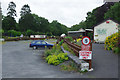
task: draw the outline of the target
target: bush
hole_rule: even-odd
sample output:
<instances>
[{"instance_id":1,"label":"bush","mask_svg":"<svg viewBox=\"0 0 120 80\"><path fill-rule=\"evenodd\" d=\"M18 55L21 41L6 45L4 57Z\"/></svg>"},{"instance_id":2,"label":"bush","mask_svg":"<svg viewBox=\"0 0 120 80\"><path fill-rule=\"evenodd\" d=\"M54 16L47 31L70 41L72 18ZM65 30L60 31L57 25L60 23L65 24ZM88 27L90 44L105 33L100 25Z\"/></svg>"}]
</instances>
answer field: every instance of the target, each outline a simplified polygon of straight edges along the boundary
<instances>
[{"instance_id":1,"label":"bush","mask_svg":"<svg viewBox=\"0 0 120 80\"><path fill-rule=\"evenodd\" d=\"M33 35L34 33L34 31L33 31L29 29L29 30L26 31L27 36Z\"/></svg>"},{"instance_id":2,"label":"bush","mask_svg":"<svg viewBox=\"0 0 120 80\"><path fill-rule=\"evenodd\" d=\"M113 52L117 54L120 53L120 48L119 47L115 47L113 50Z\"/></svg>"},{"instance_id":3,"label":"bush","mask_svg":"<svg viewBox=\"0 0 120 80\"><path fill-rule=\"evenodd\" d=\"M57 55L62 52L61 50L61 46L59 45L54 45L52 49L49 49L45 51L45 57L48 57L50 55Z\"/></svg>"},{"instance_id":4,"label":"bush","mask_svg":"<svg viewBox=\"0 0 120 80\"><path fill-rule=\"evenodd\" d=\"M13 30L9 30L8 32L8 36L14 37L22 35L20 34L22 33L14 30Z\"/></svg>"},{"instance_id":5,"label":"bush","mask_svg":"<svg viewBox=\"0 0 120 80\"><path fill-rule=\"evenodd\" d=\"M105 49L109 50L113 50L114 53L120 53L119 43L120 45L118 37L119 39L120 36L120 31L116 33L111 35L112 36L108 36L105 41Z\"/></svg>"},{"instance_id":6,"label":"bush","mask_svg":"<svg viewBox=\"0 0 120 80\"><path fill-rule=\"evenodd\" d=\"M49 55L46 59L46 61L49 63L47 64L57 65L67 60L68 60L67 53L60 53L57 55Z\"/></svg>"},{"instance_id":7,"label":"bush","mask_svg":"<svg viewBox=\"0 0 120 80\"><path fill-rule=\"evenodd\" d=\"M118 36L120 33L118 35L118 31L117 33L113 34L112 35L107 37L105 41L105 48L108 50L112 50L114 46L115 47L118 47L116 45L118 42Z\"/></svg>"},{"instance_id":8,"label":"bush","mask_svg":"<svg viewBox=\"0 0 120 80\"><path fill-rule=\"evenodd\" d=\"M0 37L1 37L3 33L4 35L4 30L2 29L0 29Z\"/></svg>"}]
</instances>

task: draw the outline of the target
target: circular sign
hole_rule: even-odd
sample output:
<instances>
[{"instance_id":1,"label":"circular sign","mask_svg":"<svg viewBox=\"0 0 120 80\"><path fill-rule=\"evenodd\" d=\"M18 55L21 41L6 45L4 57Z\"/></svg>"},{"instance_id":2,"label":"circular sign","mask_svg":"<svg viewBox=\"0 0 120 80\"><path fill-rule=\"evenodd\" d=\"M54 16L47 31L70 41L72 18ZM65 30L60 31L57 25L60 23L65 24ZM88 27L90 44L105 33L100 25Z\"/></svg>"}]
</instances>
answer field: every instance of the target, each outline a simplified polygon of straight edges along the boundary
<instances>
[{"instance_id":1,"label":"circular sign","mask_svg":"<svg viewBox=\"0 0 120 80\"><path fill-rule=\"evenodd\" d=\"M82 44L85 45L89 45L91 41L89 37L86 36L82 38Z\"/></svg>"}]
</instances>

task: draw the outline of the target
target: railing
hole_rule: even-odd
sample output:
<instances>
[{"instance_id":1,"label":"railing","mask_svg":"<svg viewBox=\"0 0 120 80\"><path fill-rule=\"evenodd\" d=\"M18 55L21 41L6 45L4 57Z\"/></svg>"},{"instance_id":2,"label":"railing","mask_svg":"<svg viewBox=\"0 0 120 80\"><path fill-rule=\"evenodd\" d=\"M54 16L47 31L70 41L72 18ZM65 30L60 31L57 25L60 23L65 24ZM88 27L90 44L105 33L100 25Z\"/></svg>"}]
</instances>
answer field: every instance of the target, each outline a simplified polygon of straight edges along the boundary
<instances>
[{"instance_id":1,"label":"railing","mask_svg":"<svg viewBox=\"0 0 120 80\"><path fill-rule=\"evenodd\" d=\"M75 54L75 55L79 57L79 52L81 49L82 48L78 45L70 42L66 39L64 39L64 42L68 44L69 48L73 50Z\"/></svg>"}]
</instances>

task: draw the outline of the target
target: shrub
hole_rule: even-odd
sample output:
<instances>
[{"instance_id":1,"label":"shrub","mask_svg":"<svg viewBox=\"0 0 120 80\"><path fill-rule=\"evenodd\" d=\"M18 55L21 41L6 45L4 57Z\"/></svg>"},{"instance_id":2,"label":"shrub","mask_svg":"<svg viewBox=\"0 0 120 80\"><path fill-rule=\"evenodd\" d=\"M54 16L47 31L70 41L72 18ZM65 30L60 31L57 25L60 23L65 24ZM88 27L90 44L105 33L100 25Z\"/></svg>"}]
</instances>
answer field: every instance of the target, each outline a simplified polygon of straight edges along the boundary
<instances>
[{"instance_id":1,"label":"shrub","mask_svg":"<svg viewBox=\"0 0 120 80\"><path fill-rule=\"evenodd\" d=\"M117 54L120 53L120 48L119 47L115 47L113 50L113 52Z\"/></svg>"},{"instance_id":2,"label":"shrub","mask_svg":"<svg viewBox=\"0 0 120 80\"><path fill-rule=\"evenodd\" d=\"M27 36L33 35L34 33L34 31L33 31L29 29L29 30L26 31Z\"/></svg>"},{"instance_id":3,"label":"shrub","mask_svg":"<svg viewBox=\"0 0 120 80\"><path fill-rule=\"evenodd\" d=\"M59 43L59 45L63 45L61 44L65 41L61 40Z\"/></svg>"},{"instance_id":4,"label":"shrub","mask_svg":"<svg viewBox=\"0 0 120 80\"><path fill-rule=\"evenodd\" d=\"M49 49L45 51L45 57L46 57L50 55L52 55L51 50L50 51Z\"/></svg>"},{"instance_id":5,"label":"shrub","mask_svg":"<svg viewBox=\"0 0 120 80\"><path fill-rule=\"evenodd\" d=\"M112 50L114 46L115 48L116 46L116 45L118 42L118 35L120 34L116 33L115 34L111 34L113 35L107 37L105 41L105 48L108 50Z\"/></svg>"},{"instance_id":6,"label":"shrub","mask_svg":"<svg viewBox=\"0 0 120 80\"><path fill-rule=\"evenodd\" d=\"M111 35L112 36L108 36L105 41L105 49L109 50L113 50L114 53L120 53L119 43L120 45L118 37L119 39L120 36L120 31L116 33Z\"/></svg>"},{"instance_id":7,"label":"shrub","mask_svg":"<svg viewBox=\"0 0 120 80\"><path fill-rule=\"evenodd\" d=\"M61 50L61 46L59 45L54 45L52 49L45 50L45 57L49 56L50 55L56 55L62 52Z\"/></svg>"},{"instance_id":8,"label":"shrub","mask_svg":"<svg viewBox=\"0 0 120 80\"><path fill-rule=\"evenodd\" d=\"M49 55L46 59L46 61L49 63L47 64L57 65L67 60L68 60L67 53L60 53L57 55Z\"/></svg>"}]
</instances>

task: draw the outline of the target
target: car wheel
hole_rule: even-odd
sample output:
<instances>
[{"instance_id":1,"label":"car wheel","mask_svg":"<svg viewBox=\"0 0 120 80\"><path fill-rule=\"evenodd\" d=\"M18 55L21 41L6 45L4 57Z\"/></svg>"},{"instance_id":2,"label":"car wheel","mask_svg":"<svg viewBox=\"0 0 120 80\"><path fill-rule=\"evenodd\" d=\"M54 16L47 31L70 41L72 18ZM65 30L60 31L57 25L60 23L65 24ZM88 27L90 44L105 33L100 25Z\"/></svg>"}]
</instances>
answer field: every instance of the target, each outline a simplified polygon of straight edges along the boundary
<instances>
[{"instance_id":1,"label":"car wheel","mask_svg":"<svg viewBox=\"0 0 120 80\"><path fill-rule=\"evenodd\" d=\"M47 48L51 49L53 47L50 46Z\"/></svg>"},{"instance_id":2,"label":"car wheel","mask_svg":"<svg viewBox=\"0 0 120 80\"><path fill-rule=\"evenodd\" d=\"M35 46L33 46L34 51L36 49L38 48Z\"/></svg>"}]
</instances>

